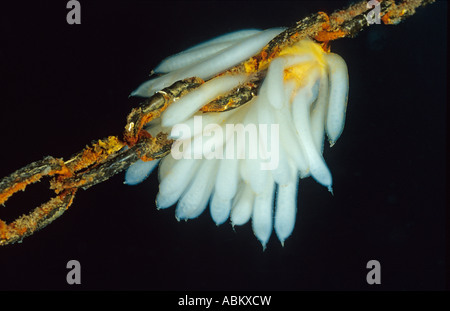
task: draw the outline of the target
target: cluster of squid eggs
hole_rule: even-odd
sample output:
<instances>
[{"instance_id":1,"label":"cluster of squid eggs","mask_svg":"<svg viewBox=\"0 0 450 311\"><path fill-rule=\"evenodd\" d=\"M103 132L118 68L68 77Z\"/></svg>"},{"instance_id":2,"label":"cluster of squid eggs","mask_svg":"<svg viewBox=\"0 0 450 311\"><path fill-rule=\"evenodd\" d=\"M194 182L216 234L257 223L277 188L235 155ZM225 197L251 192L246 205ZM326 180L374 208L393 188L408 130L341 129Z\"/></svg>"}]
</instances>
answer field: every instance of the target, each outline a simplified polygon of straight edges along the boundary
<instances>
[{"instance_id":1,"label":"cluster of squid eggs","mask_svg":"<svg viewBox=\"0 0 450 311\"><path fill-rule=\"evenodd\" d=\"M217 113L211 112L203 113L198 110L211 101L248 81L249 76L245 74L217 75L257 54L272 39L285 29L276 28L263 31L251 29L223 35L165 59L153 70L161 75L142 84L131 95L147 97L179 80L191 77L199 77L207 82L171 104L161 117L146 126L151 135L166 131L176 142L170 154L161 160L147 162L139 161L129 168L125 177L125 183L132 185L140 183L159 165L159 191L155 203L160 210L176 204L175 215L178 220L196 218L209 207L211 217L218 226L229 219L233 226L246 224L250 220L255 235L265 248L273 230L282 244L292 233L296 221L298 180L310 176L332 192L332 176L322 156L325 134L331 146L337 141L344 127L348 88L348 77L346 64L341 57L333 53L324 52L320 45L310 40L303 40L282 50L280 54L270 62L266 76L255 97L243 106L229 111ZM256 129L257 138L245 139L247 133L226 131L230 126ZM249 151L256 140L258 144L257 154L249 157Z\"/></svg>"}]
</instances>

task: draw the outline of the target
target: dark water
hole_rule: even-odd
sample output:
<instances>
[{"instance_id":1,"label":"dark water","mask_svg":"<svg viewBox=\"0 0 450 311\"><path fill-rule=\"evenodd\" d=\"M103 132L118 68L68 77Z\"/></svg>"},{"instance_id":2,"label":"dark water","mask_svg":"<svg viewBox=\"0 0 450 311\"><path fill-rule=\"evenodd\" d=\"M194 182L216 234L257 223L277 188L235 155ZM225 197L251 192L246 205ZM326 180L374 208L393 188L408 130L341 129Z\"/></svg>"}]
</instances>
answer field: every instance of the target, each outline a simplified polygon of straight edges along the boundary
<instances>
[{"instance_id":1,"label":"dark water","mask_svg":"<svg viewBox=\"0 0 450 311\"><path fill-rule=\"evenodd\" d=\"M265 252L251 231L251 224L233 229L229 223L216 227L207 211L197 219L179 223L174 218L174 208L157 212L154 202L158 186L155 174L137 187L123 186L123 174L91 189L79 192L73 206L59 219L21 244L0 248L0 289L198 290L440 290L445 288L446 178L447 37L446 2L440 1L418 10L416 15L397 26L373 25L354 39L343 39L332 44L332 49L347 61L350 83L347 117L344 133L333 148L325 148L325 158L334 178L334 197L310 178L300 181L299 208L295 230L283 249L273 233ZM67 158L94 139L121 133L128 113L137 102L126 98L163 58L209 38L237 29L288 26L307 15L321 10L328 12L345 7L347 1L228 2L140 2L96 3L81 1L81 25L67 25L65 1L3 6L0 15L0 134L2 145L0 156L0 176L5 176L19 167L48 155ZM11 219L47 200L49 193L36 189L32 192L20 193L5 207L0 207L0 218ZM77 287L66 284L66 262L77 259L82 266L82 284ZM366 263L373 258L381 263L382 285L368 285Z\"/></svg>"}]
</instances>

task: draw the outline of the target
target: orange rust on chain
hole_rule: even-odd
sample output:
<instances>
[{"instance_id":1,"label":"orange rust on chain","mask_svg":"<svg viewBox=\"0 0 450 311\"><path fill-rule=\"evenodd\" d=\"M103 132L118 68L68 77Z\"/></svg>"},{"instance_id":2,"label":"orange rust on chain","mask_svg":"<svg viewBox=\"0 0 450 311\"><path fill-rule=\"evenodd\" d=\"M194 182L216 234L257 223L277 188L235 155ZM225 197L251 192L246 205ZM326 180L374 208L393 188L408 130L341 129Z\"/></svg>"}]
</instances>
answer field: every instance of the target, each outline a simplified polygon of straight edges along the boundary
<instances>
[{"instance_id":1,"label":"orange rust on chain","mask_svg":"<svg viewBox=\"0 0 450 311\"><path fill-rule=\"evenodd\" d=\"M345 19L343 18L339 15L338 14L342 14L342 11L340 11L336 16L333 16L333 15L329 17L330 19L330 23L339 24L343 24L341 23L345 22Z\"/></svg>"},{"instance_id":2,"label":"orange rust on chain","mask_svg":"<svg viewBox=\"0 0 450 311\"><path fill-rule=\"evenodd\" d=\"M270 55L266 52L268 51L263 50L262 52L261 50L260 58L260 62L262 62L268 60L272 54Z\"/></svg>"},{"instance_id":3,"label":"orange rust on chain","mask_svg":"<svg viewBox=\"0 0 450 311\"><path fill-rule=\"evenodd\" d=\"M389 17L389 13L387 13L381 17L381 21L382 20L384 24L391 24L391 21Z\"/></svg>"},{"instance_id":4,"label":"orange rust on chain","mask_svg":"<svg viewBox=\"0 0 450 311\"><path fill-rule=\"evenodd\" d=\"M318 14L325 18L325 22L323 22L321 27L323 28L321 29L328 29L330 26L330 18L327 13L321 11L319 12L318 13Z\"/></svg>"},{"instance_id":5,"label":"orange rust on chain","mask_svg":"<svg viewBox=\"0 0 450 311\"><path fill-rule=\"evenodd\" d=\"M323 51L327 53L329 53L331 49L330 42L331 41L325 41L320 44Z\"/></svg>"},{"instance_id":6,"label":"orange rust on chain","mask_svg":"<svg viewBox=\"0 0 450 311\"><path fill-rule=\"evenodd\" d=\"M104 140L100 140L91 147L88 146L76 155L69 161L65 162L61 159L56 159L49 157L41 161L35 162L27 167L27 171L33 171L38 168L38 171L29 176L23 171L19 174L13 173L10 181L11 185L0 192L0 204L6 202L10 196L19 191L25 189L28 185L36 182L45 176L56 176L57 183L61 183L66 179L74 176L75 172L89 167L101 162L109 156L122 148L125 145L117 139L117 137L111 136ZM54 220L62 214L72 203L76 192L78 188L71 188L60 191L55 190L58 195L47 202L36 208L28 215L24 215L9 224L0 219L0 245L4 245L20 241L26 236L30 235Z\"/></svg>"},{"instance_id":7,"label":"orange rust on chain","mask_svg":"<svg viewBox=\"0 0 450 311\"><path fill-rule=\"evenodd\" d=\"M236 104L236 100L232 99L229 99L226 103L220 106L220 108L215 107L209 104L208 104L204 106L199 110L203 112L203 113L212 112L220 112L227 111L229 106L234 106L232 105Z\"/></svg>"},{"instance_id":8,"label":"orange rust on chain","mask_svg":"<svg viewBox=\"0 0 450 311\"><path fill-rule=\"evenodd\" d=\"M245 72L248 74L251 73L256 72L258 66L258 62L256 57L254 57L247 61L243 64Z\"/></svg>"},{"instance_id":9,"label":"orange rust on chain","mask_svg":"<svg viewBox=\"0 0 450 311\"><path fill-rule=\"evenodd\" d=\"M49 172L43 172L39 174L36 174L30 177L23 181L14 184L8 188L3 190L0 194L0 204L4 204L13 194L21 190L24 191L27 186L36 182L40 180L44 176L50 176L57 175L70 176L71 174L70 170L68 170L64 163L61 159L53 159L57 161L61 168L57 169L50 170Z\"/></svg>"},{"instance_id":10,"label":"orange rust on chain","mask_svg":"<svg viewBox=\"0 0 450 311\"><path fill-rule=\"evenodd\" d=\"M125 133L124 136L125 143L130 147L134 146L139 140L142 135L146 135L142 132L148 133L142 129L146 124L155 119L160 117L161 115L167 108L171 102L171 97L164 92L159 92L165 99L163 107L145 114L141 113L139 114L143 117L139 119L139 124L134 124L134 127L136 127L139 129L137 131L138 135L129 135L127 130ZM140 112L140 107L134 108L130 114L136 113Z\"/></svg>"},{"instance_id":11,"label":"orange rust on chain","mask_svg":"<svg viewBox=\"0 0 450 311\"><path fill-rule=\"evenodd\" d=\"M75 182L68 183L66 182L66 178L59 178L55 180L51 181L51 186L50 188L54 190L56 193L60 193L66 190L67 189L74 189L82 187L86 184L92 182L94 177L87 177L82 179ZM59 186L61 185L65 185L65 187Z\"/></svg>"},{"instance_id":12,"label":"orange rust on chain","mask_svg":"<svg viewBox=\"0 0 450 311\"><path fill-rule=\"evenodd\" d=\"M99 163L105 159L110 155L116 152L126 145L115 136L109 136L107 139L99 140L91 146L87 146L70 160L65 163L70 171L73 173L79 171L88 167L96 163Z\"/></svg>"},{"instance_id":13,"label":"orange rust on chain","mask_svg":"<svg viewBox=\"0 0 450 311\"><path fill-rule=\"evenodd\" d=\"M344 10L340 10L336 11L329 16L329 20L332 27L336 27L353 18L361 14L367 10L367 1L361 1L361 2L353 4L351 6ZM379 3L383 2L383 0L378 0Z\"/></svg>"},{"instance_id":14,"label":"orange rust on chain","mask_svg":"<svg viewBox=\"0 0 450 311\"><path fill-rule=\"evenodd\" d=\"M418 7L422 4L422 0L414 0L404 1L398 4L394 1L390 0L384 0L390 3L390 7L388 11L381 18L384 24L390 25L400 22L403 18L414 14L417 7ZM432 2L434 1L429 1Z\"/></svg>"},{"instance_id":15,"label":"orange rust on chain","mask_svg":"<svg viewBox=\"0 0 450 311\"><path fill-rule=\"evenodd\" d=\"M141 156L140 159L145 162L156 160L154 158L148 157L145 155L143 156Z\"/></svg>"},{"instance_id":16,"label":"orange rust on chain","mask_svg":"<svg viewBox=\"0 0 450 311\"><path fill-rule=\"evenodd\" d=\"M138 107L133 109L127 118L127 123L125 127L124 138L125 143L131 148L138 143L144 127L148 123L153 120L160 117L161 115L171 103L204 83L204 80L197 77L192 77L177 81L171 85L157 92L145 101Z\"/></svg>"},{"instance_id":17,"label":"orange rust on chain","mask_svg":"<svg viewBox=\"0 0 450 311\"><path fill-rule=\"evenodd\" d=\"M137 141L140 141L145 138L150 141L153 142L157 141L156 140L156 138L154 137L149 133L145 130L143 130L141 129L138 134L137 137ZM139 154L141 160L146 162L149 161L153 161L154 159L145 155Z\"/></svg>"},{"instance_id":18,"label":"orange rust on chain","mask_svg":"<svg viewBox=\"0 0 450 311\"><path fill-rule=\"evenodd\" d=\"M38 181L42 178L43 174L39 175L36 175L29 179L20 183L14 184L14 186L7 189L1 193L0 194L0 204L2 204L6 202L13 194L21 190L23 191L30 184L34 183Z\"/></svg>"},{"instance_id":19,"label":"orange rust on chain","mask_svg":"<svg viewBox=\"0 0 450 311\"><path fill-rule=\"evenodd\" d=\"M342 38L346 36L346 32L342 31L343 30L331 31L327 31L325 30L320 32L313 38L316 40L320 42L327 42L332 41L337 39Z\"/></svg>"},{"instance_id":20,"label":"orange rust on chain","mask_svg":"<svg viewBox=\"0 0 450 311\"><path fill-rule=\"evenodd\" d=\"M347 33L340 29L333 30L332 25L330 21L331 19L327 14L323 12L318 12L327 20L321 24L321 30L312 38L319 42L325 42L325 46L327 46L328 51L329 49L329 41L332 41L341 38L346 37ZM344 19L338 15L339 16L333 16L333 22L340 24L345 21L344 20Z\"/></svg>"},{"instance_id":21,"label":"orange rust on chain","mask_svg":"<svg viewBox=\"0 0 450 311\"><path fill-rule=\"evenodd\" d=\"M20 242L23 238L32 234L36 231L43 228L57 218L69 208L73 201L77 189L68 189L56 197L36 208L28 215L23 215L9 224L0 219L0 245L4 245L16 242Z\"/></svg>"},{"instance_id":22,"label":"orange rust on chain","mask_svg":"<svg viewBox=\"0 0 450 311\"><path fill-rule=\"evenodd\" d=\"M155 137L151 136L147 131L142 131L144 135L143 135L141 139L145 137L148 142L149 142L150 148L149 152L146 154L142 154L138 152L138 155L142 161L146 162L155 160L157 159L149 156L148 155L148 154L152 154L159 153L161 148L161 146L170 144L171 146L174 140L168 139L168 134L164 133L160 133Z\"/></svg>"},{"instance_id":23,"label":"orange rust on chain","mask_svg":"<svg viewBox=\"0 0 450 311\"><path fill-rule=\"evenodd\" d=\"M318 12L317 15L326 20L320 24L314 26L312 31L299 33L298 31L291 34L285 42L280 47L279 45L273 46L270 41L260 52L249 59L227 71L230 74L240 73L253 74L259 71L267 69L271 61L278 56L281 51L287 46L291 45L303 38L308 37L313 38L320 32L330 28L330 17L324 12ZM321 41L327 41L334 40L341 37L341 33L337 32L334 34L330 34Z\"/></svg>"},{"instance_id":24,"label":"orange rust on chain","mask_svg":"<svg viewBox=\"0 0 450 311\"><path fill-rule=\"evenodd\" d=\"M299 37L299 33L297 32L295 33L294 34L290 36L291 40L295 40Z\"/></svg>"},{"instance_id":25,"label":"orange rust on chain","mask_svg":"<svg viewBox=\"0 0 450 311\"><path fill-rule=\"evenodd\" d=\"M69 160L64 163L64 167L66 168L69 173L67 174L59 174L55 179L55 184L63 183L66 178L72 177L75 173L101 163L105 160L111 155L115 153L124 147L126 145L115 136L109 136L108 138L99 140L91 146L86 146L84 149ZM58 188L54 188L56 193L60 193L59 192Z\"/></svg>"},{"instance_id":26,"label":"orange rust on chain","mask_svg":"<svg viewBox=\"0 0 450 311\"><path fill-rule=\"evenodd\" d=\"M238 108L246 103L252 99L256 95L259 84L255 83L249 80L248 82L241 84L233 89L229 92L223 95L218 96L200 109L201 112L222 112L227 111Z\"/></svg>"}]
</instances>

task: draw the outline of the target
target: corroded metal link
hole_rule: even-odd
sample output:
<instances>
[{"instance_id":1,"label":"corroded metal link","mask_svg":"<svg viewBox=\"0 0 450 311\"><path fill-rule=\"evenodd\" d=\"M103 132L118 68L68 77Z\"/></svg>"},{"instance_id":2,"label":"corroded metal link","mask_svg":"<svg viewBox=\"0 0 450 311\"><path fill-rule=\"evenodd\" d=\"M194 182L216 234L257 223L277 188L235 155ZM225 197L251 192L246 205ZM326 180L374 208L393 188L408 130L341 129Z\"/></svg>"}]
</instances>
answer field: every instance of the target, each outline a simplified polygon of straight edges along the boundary
<instances>
[{"instance_id":1,"label":"corroded metal link","mask_svg":"<svg viewBox=\"0 0 450 311\"><path fill-rule=\"evenodd\" d=\"M113 154L122 149L126 144L120 140L115 136L109 136L109 137L92 142L90 146L87 146L81 151L72 156L69 160L64 162L67 168L70 172L75 173L79 171L87 168L92 165L95 165L104 161Z\"/></svg>"},{"instance_id":2,"label":"corroded metal link","mask_svg":"<svg viewBox=\"0 0 450 311\"><path fill-rule=\"evenodd\" d=\"M205 82L202 79L195 77L190 78L178 81L160 91L157 92L152 96L146 100L136 108L133 109L127 118L127 123L125 127L124 138L125 142L131 147L136 144L139 139L142 135L140 133L145 125L152 120L158 118L161 114L173 101L191 91Z\"/></svg>"},{"instance_id":3,"label":"corroded metal link","mask_svg":"<svg viewBox=\"0 0 450 311\"><path fill-rule=\"evenodd\" d=\"M0 219L0 246L20 242L26 237L43 228L62 215L72 203L77 189L71 189L65 191L56 197L53 198L39 207L35 208L30 214L21 216L8 225Z\"/></svg>"},{"instance_id":4,"label":"corroded metal link","mask_svg":"<svg viewBox=\"0 0 450 311\"><path fill-rule=\"evenodd\" d=\"M112 137L98 142L78 153L70 160L65 162L61 159L56 159L50 156L30 164L18 170L0 181L0 199L3 204L11 195L20 190L24 190L26 186L39 180L46 176L57 175L50 183L50 188L54 190L58 195L35 209L27 215L23 215L9 224L0 219L0 246L20 242L26 237L41 229L62 215L67 208L72 204L75 194L79 188L87 189L108 179L127 168L141 158L156 159L161 158L169 153L173 141L166 138L167 134L161 133L154 137L144 137L132 148L124 147L120 152L114 151L107 157L108 151L102 147L110 146L113 150L117 148L116 144L109 145L104 143L116 140ZM75 162L79 172L76 173L68 169L68 165ZM79 169L82 162L88 167L83 170ZM92 156L97 156L97 161L93 161Z\"/></svg>"},{"instance_id":5,"label":"corroded metal link","mask_svg":"<svg viewBox=\"0 0 450 311\"><path fill-rule=\"evenodd\" d=\"M10 196L19 191L25 189L27 185L37 182L43 177L58 174L66 175L71 173L66 168L62 159L58 159L48 156L41 160L30 163L30 164L16 171L10 175L4 178L0 182L0 204L4 204Z\"/></svg>"},{"instance_id":6,"label":"corroded metal link","mask_svg":"<svg viewBox=\"0 0 450 311\"><path fill-rule=\"evenodd\" d=\"M274 38L265 46L260 54L261 60L269 60L275 57L284 47L289 46L298 41L306 37L314 37L317 33L323 29L323 23L326 23L328 19L327 15L323 12L319 12L303 19L300 21L296 22L294 26L290 27L278 35ZM261 68L267 63L261 62L257 68Z\"/></svg>"},{"instance_id":7,"label":"corroded metal link","mask_svg":"<svg viewBox=\"0 0 450 311\"><path fill-rule=\"evenodd\" d=\"M113 176L121 172L140 159L143 158L150 160L161 158L169 153L173 142L172 140L168 140L166 134L160 133L156 137L142 138L137 144L130 148L124 148L113 156L89 170L69 178L56 178L52 180L50 188L55 190L56 192L60 192L66 189L81 188L85 190L97 184L107 180Z\"/></svg>"},{"instance_id":8,"label":"corroded metal link","mask_svg":"<svg viewBox=\"0 0 450 311\"><path fill-rule=\"evenodd\" d=\"M228 93L222 96L220 96L201 108L201 112L222 112L231 110L239 107L243 105L252 99L257 93L257 89L259 88L261 80L257 80L253 82L248 82L234 89Z\"/></svg>"},{"instance_id":9,"label":"corroded metal link","mask_svg":"<svg viewBox=\"0 0 450 311\"><path fill-rule=\"evenodd\" d=\"M277 56L280 51L287 46L289 46L307 37L313 38L323 29L323 25L327 23L328 17L325 13L319 12L321 13L314 14L301 20L291 27L288 28L272 39L258 54L228 70L227 73L254 73L266 68L272 59Z\"/></svg>"}]
</instances>

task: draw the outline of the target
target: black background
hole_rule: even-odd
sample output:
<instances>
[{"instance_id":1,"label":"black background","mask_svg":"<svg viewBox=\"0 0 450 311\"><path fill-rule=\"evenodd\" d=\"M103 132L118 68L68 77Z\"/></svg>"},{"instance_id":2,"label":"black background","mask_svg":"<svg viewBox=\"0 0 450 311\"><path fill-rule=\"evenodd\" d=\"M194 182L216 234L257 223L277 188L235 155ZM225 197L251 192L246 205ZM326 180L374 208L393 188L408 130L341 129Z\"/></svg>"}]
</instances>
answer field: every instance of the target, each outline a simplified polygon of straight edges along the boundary
<instances>
[{"instance_id":1,"label":"black background","mask_svg":"<svg viewBox=\"0 0 450 311\"><path fill-rule=\"evenodd\" d=\"M440 1L424 8L397 26L373 25L354 39L343 39L332 43L332 49L347 61L350 83L346 127L334 148L325 148L325 158L334 178L334 196L310 178L300 181L296 228L283 248L273 234L265 252L252 233L251 223L233 230L229 222L217 228L207 211L196 220L177 223L173 208L157 211L154 202L158 186L156 173L138 186L123 186L123 173L86 191L79 191L72 207L60 218L22 243L0 248L0 290L364 290L440 290L445 288L446 130L447 4ZM138 103L127 97L162 59L212 37L238 29L288 26L311 13L322 11L330 13L347 5L349 1L221 2L168 2L141 1L103 2L81 1L81 25L67 25L65 1L19 2L2 6L0 12L0 176L5 176L24 165L48 155L67 158L95 139L121 134L127 113ZM0 206L0 218L10 221L52 197L45 181L11 198L5 207ZM368 285L366 264L371 258L381 262L382 285ZM81 285L68 285L66 264L71 258L81 262Z\"/></svg>"}]
</instances>

